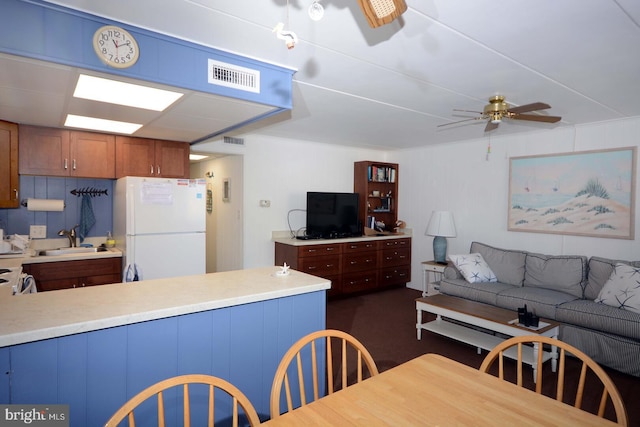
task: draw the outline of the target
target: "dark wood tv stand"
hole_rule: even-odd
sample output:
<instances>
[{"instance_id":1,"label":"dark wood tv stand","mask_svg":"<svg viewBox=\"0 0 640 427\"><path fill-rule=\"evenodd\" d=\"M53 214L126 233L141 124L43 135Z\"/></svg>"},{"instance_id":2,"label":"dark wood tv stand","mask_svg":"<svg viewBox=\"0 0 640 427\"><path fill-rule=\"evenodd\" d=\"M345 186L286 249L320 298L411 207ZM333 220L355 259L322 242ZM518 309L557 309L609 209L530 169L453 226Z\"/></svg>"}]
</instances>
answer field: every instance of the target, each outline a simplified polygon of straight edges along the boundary
<instances>
[{"instance_id":1,"label":"dark wood tv stand","mask_svg":"<svg viewBox=\"0 0 640 427\"><path fill-rule=\"evenodd\" d=\"M281 266L285 263L295 270L332 280L332 287L328 295L334 297L395 286L405 285L411 279L411 236L404 234L390 234L383 236L364 236L356 238L310 240L285 239L275 239L275 264Z\"/></svg>"}]
</instances>

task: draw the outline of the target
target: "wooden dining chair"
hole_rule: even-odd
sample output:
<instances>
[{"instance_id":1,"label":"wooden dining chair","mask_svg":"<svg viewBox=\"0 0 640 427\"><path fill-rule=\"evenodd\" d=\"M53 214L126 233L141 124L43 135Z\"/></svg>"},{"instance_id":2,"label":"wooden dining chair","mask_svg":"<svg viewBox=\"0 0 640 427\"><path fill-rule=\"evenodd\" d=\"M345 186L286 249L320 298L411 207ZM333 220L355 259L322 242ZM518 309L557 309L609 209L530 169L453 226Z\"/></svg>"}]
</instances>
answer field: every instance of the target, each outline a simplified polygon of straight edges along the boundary
<instances>
[{"instance_id":1,"label":"wooden dining chair","mask_svg":"<svg viewBox=\"0 0 640 427\"><path fill-rule=\"evenodd\" d=\"M559 362L557 372L557 382L555 390L555 399L567 403L571 403L565 401L566 357L572 354L580 363L580 373L573 404L576 408L583 409L583 396L588 377L589 385L597 386L597 379L601 383L602 389L597 413L598 417L604 417L605 409L609 400L612 404L617 418L617 423L624 426L628 426L628 419L624 403L617 388L607 373L592 359L580 350L562 341L547 337L535 335L526 335L512 338L505 340L488 353L478 370L488 373L494 362L498 360L498 377L504 380L506 368L504 358L506 357L505 353L516 348L516 382L518 386L523 387L523 354L527 345L538 344L537 360L533 361L537 368L535 382L535 392L543 395L543 345L557 346ZM510 359L515 356L512 352Z\"/></svg>"},{"instance_id":2,"label":"wooden dining chair","mask_svg":"<svg viewBox=\"0 0 640 427\"><path fill-rule=\"evenodd\" d=\"M127 417L129 427L135 427L135 421L134 410L138 408L140 404L157 395L157 408L158 426L173 425L173 422L165 420L165 408L169 408L165 400L165 394L170 395L170 388L182 386L182 394L183 422L182 426L187 427L191 426L191 417L192 411L190 395L190 386L197 384L203 384L208 387L208 398L207 417L208 427L214 427L215 409L214 393L217 400L222 400L224 395L228 397L223 401L231 403L232 415L232 426L237 427L241 417L240 406L251 427L260 425L260 420L255 409L247 397L235 386L223 379L209 375L191 374L169 378L148 387L133 397L120 408L114 414L106 423L104 427L116 427ZM228 417L223 420L228 423Z\"/></svg>"},{"instance_id":3,"label":"wooden dining chair","mask_svg":"<svg viewBox=\"0 0 640 427\"><path fill-rule=\"evenodd\" d=\"M360 382L379 373L377 366L372 356L362 343L348 333L336 330L321 330L304 336L290 347L281 360L275 374L271 391L270 407L271 419L281 416L281 402L283 385L286 394L287 412L297 407L305 405L337 390L346 388L350 384ZM307 396L308 388L312 386L313 396ZM349 366L355 366L355 372L351 375ZM297 390L294 378L290 381L290 375L297 378ZM298 394L294 406L293 392ZM321 394L322 385L327 392ZM325 351L317 348L324 345ZM325 367L323 376L321 367Z\"/></svg>"}]
</instances>

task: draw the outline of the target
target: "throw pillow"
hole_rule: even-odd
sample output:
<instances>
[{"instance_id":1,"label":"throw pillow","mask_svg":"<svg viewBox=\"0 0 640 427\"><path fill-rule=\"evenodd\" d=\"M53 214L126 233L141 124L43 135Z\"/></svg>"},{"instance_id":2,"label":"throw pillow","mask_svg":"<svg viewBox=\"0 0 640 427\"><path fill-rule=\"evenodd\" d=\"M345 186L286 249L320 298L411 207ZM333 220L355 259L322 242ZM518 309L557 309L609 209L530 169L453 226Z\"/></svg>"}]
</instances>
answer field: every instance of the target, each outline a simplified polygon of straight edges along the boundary
<instances>
[{"instance_id":1,"label":"throw pillow","mask_svg":"<svg viewBox=\"0 0 640 427\"><path fill-rule=\"evenodd\" d=\"M497 278L480 253L470 253L472 254L458 255L451 255L448 257L463 276L469 283L492 282L497 282Z\"/></svg>"},{"instance_id":2,"label":"throw pillow","mask_svg":"<svg viewBox=\"0 0 640 427\"><path fill-rule=\"evenodd\" d=\"M609 278L603 287L595 301L618 308L635 312L640 314L640 267L635 267L627 264L617 263Z\"/></svg>"}]
</instances>

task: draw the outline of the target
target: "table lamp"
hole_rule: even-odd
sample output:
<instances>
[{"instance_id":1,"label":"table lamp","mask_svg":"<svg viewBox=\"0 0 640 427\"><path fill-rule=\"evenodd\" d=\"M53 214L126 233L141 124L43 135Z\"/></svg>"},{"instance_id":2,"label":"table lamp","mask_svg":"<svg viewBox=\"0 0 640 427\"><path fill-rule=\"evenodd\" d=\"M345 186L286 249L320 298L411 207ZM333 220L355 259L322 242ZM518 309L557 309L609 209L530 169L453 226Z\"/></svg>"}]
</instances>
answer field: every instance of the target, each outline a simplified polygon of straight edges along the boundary
<instances>
[{"instance_id":1,"label":"table lamp","mask_svg":"<svg viewBox=\"0 0 640 427\"><path fill-rule=\"evenodd\" d=\"M447 211L433 211L426 230L425 235L435 236L433 242L433 250L435 263L446 264L446 256L447 244L446 237L456 237L456 231L452 213Z\"/></svg>"}]
</instances>

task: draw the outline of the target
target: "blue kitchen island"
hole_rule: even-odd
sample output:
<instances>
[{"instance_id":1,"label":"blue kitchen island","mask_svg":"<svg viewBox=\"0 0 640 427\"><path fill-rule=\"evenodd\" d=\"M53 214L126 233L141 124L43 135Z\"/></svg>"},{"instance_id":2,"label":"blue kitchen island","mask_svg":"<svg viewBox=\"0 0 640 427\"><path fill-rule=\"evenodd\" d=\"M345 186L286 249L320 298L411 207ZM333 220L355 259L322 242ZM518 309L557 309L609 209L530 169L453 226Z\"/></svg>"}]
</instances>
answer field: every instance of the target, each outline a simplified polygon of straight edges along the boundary
<instances>
[{"instance_id":1,"label":"blue kitchen island","mask_svg":"<svg viewBox=\"0 0 640 427\"><path fill-rule=\"evenodd\" d=\"M307 333L326 327L326 291L332 285L328 280L294 271L285 276L278 275L279 266L254 269L108 285L13 296L6 287L0 289L0 404L69 404L71 427L102 426L114 411L132 396L153 383L168 377L190 373L206 373L229 380L246 394L263 420L268 419L270 387L279 360L293 342Z\"/></svg>"}]
</instances>

